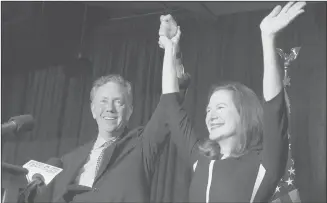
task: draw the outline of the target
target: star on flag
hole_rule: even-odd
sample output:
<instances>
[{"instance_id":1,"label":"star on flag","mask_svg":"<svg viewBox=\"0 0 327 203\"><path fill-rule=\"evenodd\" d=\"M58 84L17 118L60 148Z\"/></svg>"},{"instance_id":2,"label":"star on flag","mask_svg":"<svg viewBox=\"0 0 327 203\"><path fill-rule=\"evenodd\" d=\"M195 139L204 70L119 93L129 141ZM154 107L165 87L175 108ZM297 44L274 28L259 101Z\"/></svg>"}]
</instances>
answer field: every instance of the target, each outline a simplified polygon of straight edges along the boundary
<instances>
[{"instance_id":1,"label":"star on flag","mask_svg":"<svg viewBox=\"0 0 327 203\"><path fill-rule=\"evenodd\" d=\"M293 180L289 178L287 179L289 180L285 181L288 185L293 185Z\"/></svg>"},{"instance_id":2,"label":"star on flag","mask_svg":"<svg viewBox=\"0 0 327 203\"><path fill-rule=\"evenodd\" d=\"M291 166L289 170L288 170L290 174L291 176L292 174L295 175L295 168L294 170Z\"/></svg>"},{"instance_id":3,"label":"star on flag","mask_svg":"<svg viewBox=\"0 0 327 203\"><path fill-rule=\"evenodd\" d=\"M276 192L280 192L280 188L281 187L277 186L275 192L276 194Z\"/></svg>"}]
</instances>

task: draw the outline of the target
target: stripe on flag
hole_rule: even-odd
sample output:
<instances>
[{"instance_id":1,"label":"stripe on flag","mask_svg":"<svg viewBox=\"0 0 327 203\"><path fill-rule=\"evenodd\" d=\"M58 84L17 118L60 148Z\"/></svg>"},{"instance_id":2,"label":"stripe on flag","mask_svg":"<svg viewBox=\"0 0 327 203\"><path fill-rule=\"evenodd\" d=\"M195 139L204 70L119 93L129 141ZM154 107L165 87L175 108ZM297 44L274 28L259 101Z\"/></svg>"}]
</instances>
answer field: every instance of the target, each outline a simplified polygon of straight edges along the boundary
<instances>
[{"instance_id":1,"label":"stripe on flag","mask_svg":"<svg viewBox=\"0 0 327 203\"><path fill-rule=\"evenodd\" d=\"M301 202L298 190L296 189L293 190L288 193L287 193L284 195L272 201L271 203L301 203Z\"/></svg>"},{"instance_id":2,"label":"stripe on flag","mask_svg":"<svg viewBox=\"0 0 327 203\"><path fill-rule=\"evenodd\" d=\"M273 201L271 202L274 203L282 203L280 199L278 198Z\"/></svg>"},{"instance_id":3,"label":"stripe on flag","mask_svg":"<svg viewBox=\"0 0 327 203\"><path fill-rule=\"evenodd\" d=\"M293 190L289 192L290 199L291 199L293 203L301 203L301 202L298 190L296 189Z\"/></svg>"}]
</instances>

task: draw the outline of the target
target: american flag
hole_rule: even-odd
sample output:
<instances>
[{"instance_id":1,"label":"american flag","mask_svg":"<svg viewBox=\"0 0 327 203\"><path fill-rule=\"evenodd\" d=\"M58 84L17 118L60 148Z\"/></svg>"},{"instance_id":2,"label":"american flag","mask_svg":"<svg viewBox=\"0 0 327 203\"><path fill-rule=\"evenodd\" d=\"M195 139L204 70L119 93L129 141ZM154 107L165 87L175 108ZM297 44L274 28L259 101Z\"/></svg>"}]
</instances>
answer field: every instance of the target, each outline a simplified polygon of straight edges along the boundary
<instances>
[{"instance_id":1,"label":"american flag","mask_svg":"<svg viewBox=\"0 0 327 203\"><path fill-rule=\"evenodd\" d=\"M292 158L291 149L291 145L289 143L288 159L285 173L278 184L273 195L271 203L301 203L300 196L295 184L295 174L294 161ZM284 59L284 86L285 98L287 106L289 122L288 129L288 138L290 143L290 126L291 110L290 99L287 93L287 87L290 87L290 78L288 75L288 73L290 62L296 59L299 53L301 47L296 47L291 49L291 53L289 55L285 54L283 50L278 48L276 49L278 54Z\"/></svg>"},{"instance_id":2,"label":"american flag","mask_svg":"<svg viewBox=\"0 0 327 203\"><path fill-rule=\"evenodd\" d=\"M286 170L284 175L277 186L271 202L274 203L301 203L301 202L298 190L296 187L294 180L295 179L295 175L294 160L292 159L291 152L291 144L289 144L288 160Z\"/></svg>"},{"instance_id":3,"label":"american flag","mask_svg":"<svg viewBox=\"0 0 327 203\"><path fill-rule=\"evenodd\" d=\"M289 143L288 158L288 159L285 173L278 184L278 186L276 187L274 195L273 195L271 203L301 203L301 202L298 190L296 187L295 182L295 175L294 160L292 159L291 148L291 143L290 145ZM285 95L286 103L288 107L288 113L290 119L290 101L285 88ZM290 134L288 133L288 138L290 144ZM289 133L290 131L290 124L289 127L288 131Z\"/></svg>"}]
</instances>

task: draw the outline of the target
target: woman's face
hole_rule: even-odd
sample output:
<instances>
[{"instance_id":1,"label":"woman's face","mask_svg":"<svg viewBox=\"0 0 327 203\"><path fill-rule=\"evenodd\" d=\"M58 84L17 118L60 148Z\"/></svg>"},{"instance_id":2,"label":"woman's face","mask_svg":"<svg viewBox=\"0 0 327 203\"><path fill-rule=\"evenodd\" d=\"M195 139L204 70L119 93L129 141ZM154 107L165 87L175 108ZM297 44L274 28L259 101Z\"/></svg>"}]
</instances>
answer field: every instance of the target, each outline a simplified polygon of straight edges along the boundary
<instances>
[{"instance_id":1,"label":"woman's face","mask_svg":"<svg viewBox=\"0 0 327 203\"><path fill-rule=\"evenodd\" d=\"M240 124L240 116L234 104L233 99L233 92L229 90L220 89L211 95L209 103L207 107L206 119L206 123L209 133L209 139L219 141L235 135L236 135L238 127Z\"/></svg>"}]
</instances>

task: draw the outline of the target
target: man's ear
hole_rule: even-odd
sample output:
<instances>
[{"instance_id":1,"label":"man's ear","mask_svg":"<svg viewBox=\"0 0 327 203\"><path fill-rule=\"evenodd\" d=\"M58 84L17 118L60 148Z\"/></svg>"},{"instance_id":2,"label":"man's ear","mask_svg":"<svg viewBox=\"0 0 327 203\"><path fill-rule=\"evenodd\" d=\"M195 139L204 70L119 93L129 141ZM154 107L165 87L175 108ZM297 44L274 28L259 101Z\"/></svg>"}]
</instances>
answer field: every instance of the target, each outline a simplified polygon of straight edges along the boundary
<instances>
[{"instance_id":1,"label":"man's ear","mask_svg":"<svg viewBox=\"0 0 327 203\"><path fill-rule=\"evenodd\" d=\"M132 116L133 110L133 106L131 105L129 105L127 112L126 120L129 121L131 114Z\"/></svg>"},{"instance_id":2,"label":"man's ear","mask_svg":"<svg viewBox=\"0 0 327 203\"><path fill-rule=\"evenodd\" d=\"M91 109L91 112L94 119L96 119L95 108L94 104L93 103L92 101L90 105Z\"/></svg>"}]
</instances>

